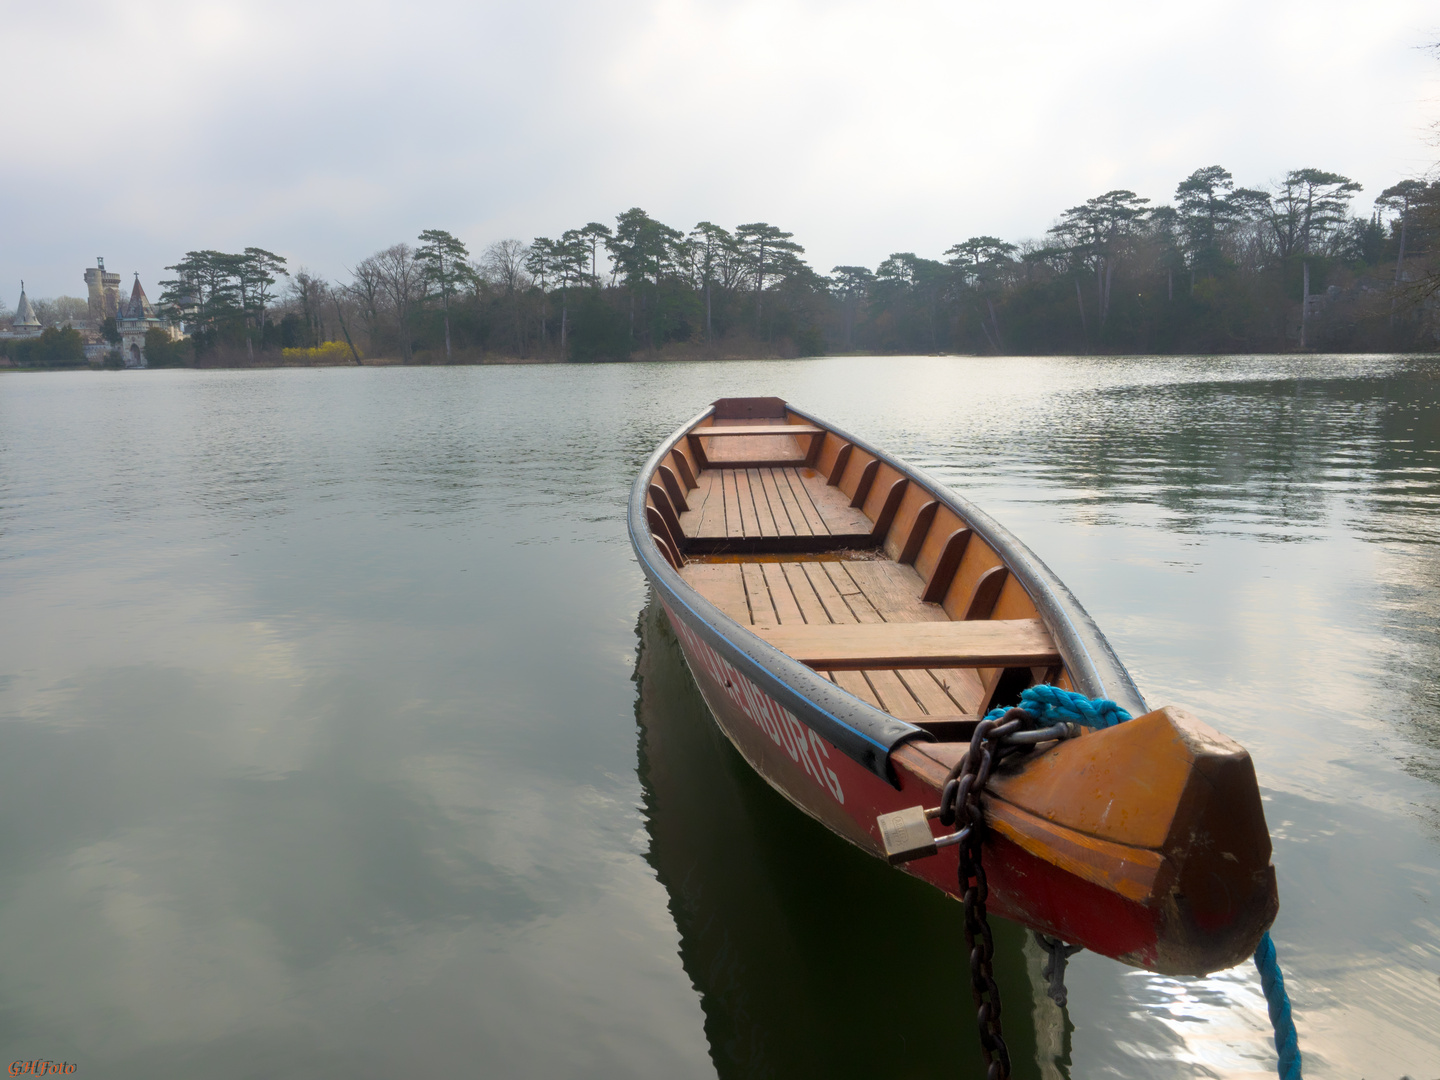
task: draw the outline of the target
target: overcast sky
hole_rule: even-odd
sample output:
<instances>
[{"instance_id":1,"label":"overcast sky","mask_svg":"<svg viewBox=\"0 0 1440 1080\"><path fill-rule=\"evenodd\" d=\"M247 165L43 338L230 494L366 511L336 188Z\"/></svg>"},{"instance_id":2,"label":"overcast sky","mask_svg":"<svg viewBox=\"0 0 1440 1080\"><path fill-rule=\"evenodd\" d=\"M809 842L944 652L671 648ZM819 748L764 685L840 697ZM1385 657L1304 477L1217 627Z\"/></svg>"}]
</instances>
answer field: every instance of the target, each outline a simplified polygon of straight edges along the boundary
<instances>
[{"instance_id":1,"label":"overcast sky","mask_svg":"<svg viewBox=\"0 0 1440 1080\"><path fill-rule=\"evenodd\" d=\"M1307 165L1342 172L1365 185L1357 209L1399 178L1426 173L1439 156L1440 62L1422 46L1440 38L1440 11L1433 0L1075 4L1073 0L890 2L555 0L285 0L278 2L3 0L7 132L0 147L0 300L13 309L22 276L32 297L84 294L83 270L102 254L110 270L139 272L153 300L163 267L191 249L263 246L330 277L377 249L437 227L453 231L477 251L498 238L553 235L638 205L673 227L765 220L794 232L814 267L876 263L897 250L933 257L966 236L1039 237L1062 209L1119 186L1163 203L1194 168L1220 163L1251 187Z\"/></svg>"}]
</instances>

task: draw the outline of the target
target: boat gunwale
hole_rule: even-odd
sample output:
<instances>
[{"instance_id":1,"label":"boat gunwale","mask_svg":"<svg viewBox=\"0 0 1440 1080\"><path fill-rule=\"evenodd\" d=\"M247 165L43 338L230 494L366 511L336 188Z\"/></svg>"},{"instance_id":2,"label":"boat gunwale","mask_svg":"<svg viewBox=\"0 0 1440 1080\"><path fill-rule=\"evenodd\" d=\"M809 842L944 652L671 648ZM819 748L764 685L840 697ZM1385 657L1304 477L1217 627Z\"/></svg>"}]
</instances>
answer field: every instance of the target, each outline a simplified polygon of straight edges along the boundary
<instances>
[{"instance_id":1,"label":"boat gunwale","mask_svg":"<svg viewBox=\"0 0 1440 1080\"><path fill-rule=\"evenodd\" d=\"M894 787L899 785L890 756L896 747L912 740L934 741L934 735L859 699L769 643L716 607L679 574L652 539L644 508L650 479L669 452L716 409L712 403L661 442L644 463L632 486L627 512L627 531L646 576L696 617L691 627L726 659L741 666L746 676L763 684L761 688L856 762ZM885 462L949 507L986 541L1025 588L1054 639L1075 688L1090 697L1107 697L1137 716L1148 710L1137 689L1097 626L1070 591L1039 558L994 519L917 468L786 402L785 409ZM1109 673L1100 671L1095 659L1098 655Z\"/></svg>"}]
</instances>

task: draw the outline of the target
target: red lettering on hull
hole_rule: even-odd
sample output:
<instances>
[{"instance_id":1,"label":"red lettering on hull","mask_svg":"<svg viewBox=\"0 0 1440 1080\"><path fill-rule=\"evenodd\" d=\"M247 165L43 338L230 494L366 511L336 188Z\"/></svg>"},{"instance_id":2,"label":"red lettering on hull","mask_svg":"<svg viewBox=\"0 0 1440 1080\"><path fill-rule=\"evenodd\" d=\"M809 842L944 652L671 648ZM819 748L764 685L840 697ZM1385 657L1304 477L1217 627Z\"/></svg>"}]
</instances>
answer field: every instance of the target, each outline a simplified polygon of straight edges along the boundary
<instances>
[{"instance_id":1,"label":"red lettering on hull","mask_svg":"<svg viewBox=\"0 0 1440 1080\"><path fill-rule=\"evenodd\" d=\"M701 666L714 682L724 691L743 714L796 764L819 787L841 805L845 803L845 794L839 777L830 764L832 746L814 731L758 688L697 635L665 605L665 609L671 624L684 645L686 655Z\"/></svg>"}]
</instances>

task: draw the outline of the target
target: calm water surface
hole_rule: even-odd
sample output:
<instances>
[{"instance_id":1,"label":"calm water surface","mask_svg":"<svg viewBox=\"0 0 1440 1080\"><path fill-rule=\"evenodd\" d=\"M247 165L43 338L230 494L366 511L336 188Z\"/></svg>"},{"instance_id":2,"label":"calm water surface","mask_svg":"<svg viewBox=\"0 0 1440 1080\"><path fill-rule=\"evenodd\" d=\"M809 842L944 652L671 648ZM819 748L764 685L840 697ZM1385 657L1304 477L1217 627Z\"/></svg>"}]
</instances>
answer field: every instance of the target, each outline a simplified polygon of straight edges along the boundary
<instances>
[{"instance_id":1,"label":"calm water surface","mask_svg":"<svg viewBox=\"0 0 1440 1080\"><path fill-rule=\"evenodd\" d=\"M1274 839L1282 908L1274 931L1294 1001L1310 1077L1440 1077L1440 366L1430 359L1257 357L1153 360L893 358L746 364L7 375L0 378L0 1061L54 1058L101 1077L979 1077L956 905L840 844L759 783L713 728L633 560L622 523L628 483L658 439L720 394L779 394L897 452L977 499L1048 561L1098 619L1152 704L1180 703L1246 744L1256 759ZM998 932L1006 1030L1024 1077L1270 1076L1274 1060L1256 977L1246 968L1202 980L1155 977L1085 953L1072 962L1067 1016L1038 994L1037 957L1014 926Z\"/></svg>"}]
</instances>

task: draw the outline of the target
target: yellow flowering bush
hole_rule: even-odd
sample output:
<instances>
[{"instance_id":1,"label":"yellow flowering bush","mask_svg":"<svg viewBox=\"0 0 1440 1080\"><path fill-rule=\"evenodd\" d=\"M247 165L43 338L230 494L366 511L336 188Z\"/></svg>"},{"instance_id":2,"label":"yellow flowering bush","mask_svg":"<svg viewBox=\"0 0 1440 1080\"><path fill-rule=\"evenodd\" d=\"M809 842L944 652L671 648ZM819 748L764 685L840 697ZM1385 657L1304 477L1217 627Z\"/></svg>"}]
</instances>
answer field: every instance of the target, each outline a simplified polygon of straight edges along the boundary
<instances>
[{"instance_id":1,"label":"yellow flowering bush","mask_svg":"<svg viewBox=\"0 0 1440 1080\"><path fill-rule=\"evenodd\" d=\"M344 363L353 362L353 357L349 346L343 342L331 341L312 348L283 348L282 354L285 361L308 363Z\"/></svg>"}]
</instances>

